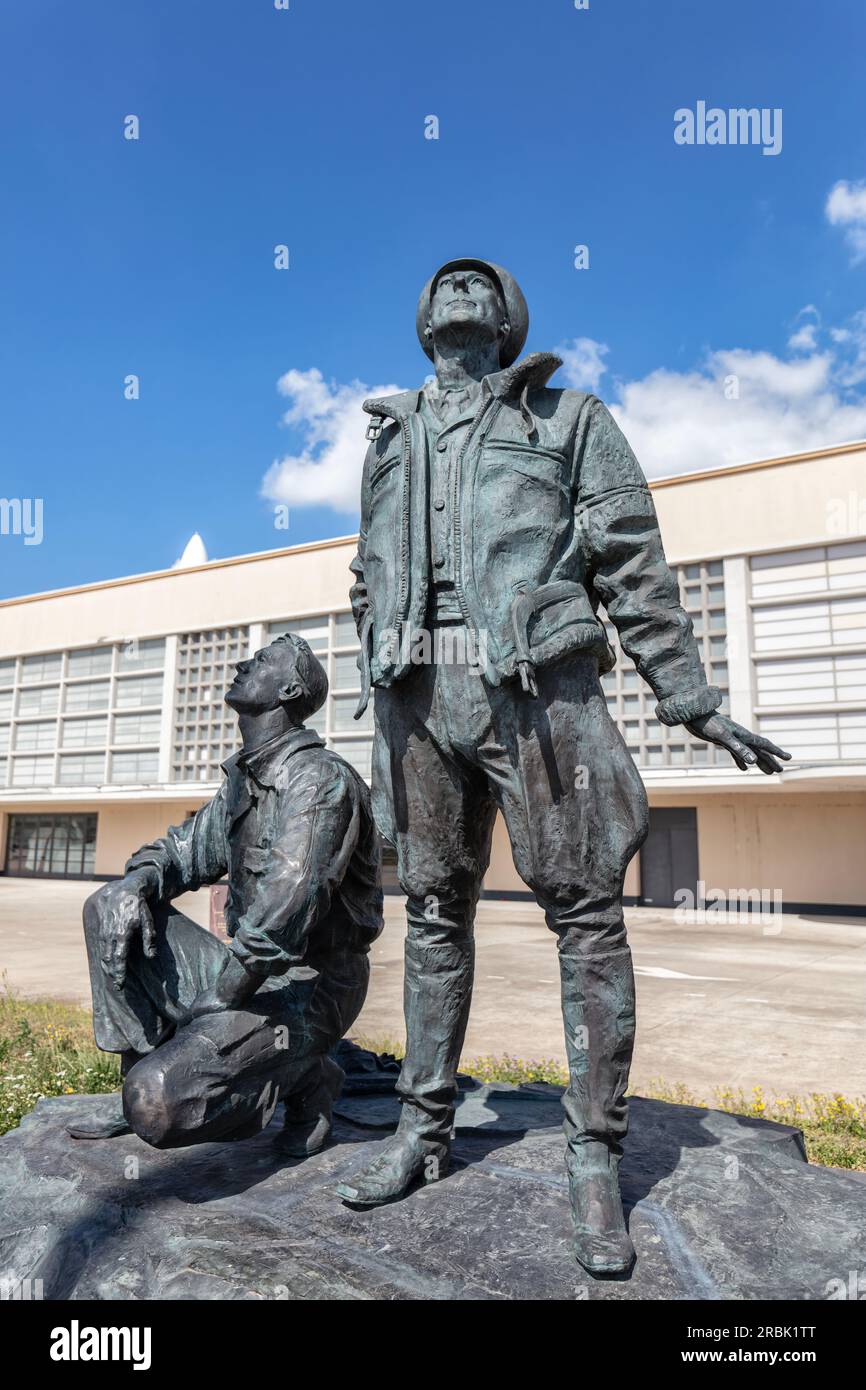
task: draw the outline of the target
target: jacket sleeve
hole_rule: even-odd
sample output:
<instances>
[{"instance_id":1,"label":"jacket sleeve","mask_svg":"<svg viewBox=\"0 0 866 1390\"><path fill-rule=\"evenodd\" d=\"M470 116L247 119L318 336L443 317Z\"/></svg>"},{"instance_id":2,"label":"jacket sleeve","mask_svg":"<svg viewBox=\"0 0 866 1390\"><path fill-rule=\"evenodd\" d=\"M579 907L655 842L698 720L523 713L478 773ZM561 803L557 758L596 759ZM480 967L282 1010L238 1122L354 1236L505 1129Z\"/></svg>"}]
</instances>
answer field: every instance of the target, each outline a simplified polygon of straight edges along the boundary
<instances>
[{"instance_id":1,"label":"jacket sleeve","mask_svg":"<svg viewBox=\"0 0 866 1390\"><path fill-rule=\"evenodd\" d=\"M312 772L308 767L290 774L285 784L278 786L278 820L271 848L261 854L261 865L251 903L239 920L230 947L250 973L259 975L280 974L303 963L310 933L329 912L333 893L342 881L358 842L361 820L360 798L351 775L332 759L323 759Z\"/></svg>"},{"instance_id":2,"label":"jacket sleeve","mask_svg":"<svg viewBox=\"0 0 866 1390\"><path fill-rule=\"evenodd\" d=\"M591 395L580 413L576 444L576 522L582 543L588 585L605 608L618 633L621 644L657 697L656 715L661 722L671 725L689 721L718 708L722 698L719 689L708 685L690 618L680 604L678 585L666 561L653 500L642 471L628 443L606 407Z\"/></svg>"},{"instance_id":3,"label":"jacket sleeve","mask_svg":"<svg viewBox=\"0 0 866 1390\"><path fill-rule=\"evenodd\" d=\"M125 866L125 872L144 866L154 867L160 875L160 898L167 902L185 891L194 891L203 885L218 882L228 872L228 848L226 832L225 783L214 798L179 826L170 827L165 836L145 845L133 854Z\"/></svg>"}]
</instances>

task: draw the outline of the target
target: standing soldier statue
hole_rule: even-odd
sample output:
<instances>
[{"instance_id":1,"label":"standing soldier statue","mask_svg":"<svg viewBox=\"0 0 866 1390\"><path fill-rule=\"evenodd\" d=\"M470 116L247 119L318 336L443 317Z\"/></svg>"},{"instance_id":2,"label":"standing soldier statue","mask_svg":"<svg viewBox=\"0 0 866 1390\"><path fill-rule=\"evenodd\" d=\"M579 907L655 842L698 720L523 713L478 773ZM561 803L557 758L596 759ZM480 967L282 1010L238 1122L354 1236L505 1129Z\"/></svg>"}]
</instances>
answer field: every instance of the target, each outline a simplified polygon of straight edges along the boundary
<instances>
[{"instance_id":1,"label":"standing soldier statue","mask_svg":"<svg viewBox=\"0 0 866 1390\"><path fill-rule=\"evenodd\" d=\"M424 288L418 304L417 332L436 374L424 388L364 402L372 419L362 481L361 526L352 601L361 640L364 696L375 686L373 807L379 829L397 849L399 883L408 900L405 969L406 1054L399 1083L402 1105L399 1127L369 1166L338 1190L351 1204L374 1205L400 1197L413 1183L445 1174L453 1125L456 1077L472 992L474 914L489 856L495 811L503 814L518 872L532 891L557 939L570 1082L563 1099L576 1258L593 1275L625 1274L634 1260L619 1193L618 1167L627 1126L626 1090L635 1029L634 982L622 911L623 875L649 830L646 791L605 703L599 677L615 663L597 609L603 604L625 650L657 697L656 718L728 750L739 768L778 773L783 751L718 712L722 694L707 683L692 629L666 561L651 496L632 450L604 405L593 395L545 386L561 360L546 352L517 360L529 327L525 299L510 273L489 262L463 258L443 265Z\"/></svg>"}]
</instances>

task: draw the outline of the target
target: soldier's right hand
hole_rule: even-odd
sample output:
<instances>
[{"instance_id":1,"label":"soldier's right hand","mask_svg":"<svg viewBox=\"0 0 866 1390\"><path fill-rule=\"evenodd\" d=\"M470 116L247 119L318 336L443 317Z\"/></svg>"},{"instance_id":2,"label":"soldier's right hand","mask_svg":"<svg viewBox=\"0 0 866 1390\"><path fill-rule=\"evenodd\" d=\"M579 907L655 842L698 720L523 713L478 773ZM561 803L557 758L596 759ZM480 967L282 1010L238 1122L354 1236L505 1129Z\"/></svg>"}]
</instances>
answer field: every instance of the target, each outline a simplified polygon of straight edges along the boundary
<instances>
[{"instance_id":1,"label":"soldier's right hand","mask_svg":"<svg viewBox=\"0 0 866 1390\"><path fill-rule=\"evenodd\" d=\"M128 953L135 935L140 932L145 955L152 958L156 952L156 935L148 898L158 887L158 881L153 871L146 867L131 871L124 878L107 883L94 894L93 901L99 920L98 946L100 959L104 970L120 990L125 984Z\"/></svg>"}]
</instances>

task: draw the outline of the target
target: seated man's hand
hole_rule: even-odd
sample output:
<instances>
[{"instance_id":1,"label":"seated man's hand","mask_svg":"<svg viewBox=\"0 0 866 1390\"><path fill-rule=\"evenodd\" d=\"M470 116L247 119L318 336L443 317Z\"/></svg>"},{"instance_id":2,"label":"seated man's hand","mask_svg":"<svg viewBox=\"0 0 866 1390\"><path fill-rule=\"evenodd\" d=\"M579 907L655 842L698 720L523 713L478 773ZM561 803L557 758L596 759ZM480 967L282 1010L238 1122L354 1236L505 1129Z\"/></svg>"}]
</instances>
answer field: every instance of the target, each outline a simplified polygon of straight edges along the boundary
<instances>
[{"instance_id":1,"label":"seated man's hand","mask_svg":"<svg viewBox=\"0 0 866 1390\"><path fill-rule=\"evenodd\" d=\"M724 715L714 713L702 716L686 724L686 728L698 739L712 743L727 750L741 771L746 771L751 766L756 766L768 776L784 770L777 759L790 760L791 754L783 750L766 738L752 732Z\"/></svg>"},{"instance_id":2,"label":"seated man's hand","mask_svg":"<svg viewBox=\"0 0 866 1390\"><path fill-rule=\"evenodd\" d=\"M156 932L147 899L158 892L159 880L155 870L145 867L131 872L121 879L107 883L94 894L93 900L99 919L99 955L103 968L119 989L123 988L126 978L126 966L129 949L136 934L140 932L145 955L152 958L156 952Z\"/></svg>"}]
</instances>

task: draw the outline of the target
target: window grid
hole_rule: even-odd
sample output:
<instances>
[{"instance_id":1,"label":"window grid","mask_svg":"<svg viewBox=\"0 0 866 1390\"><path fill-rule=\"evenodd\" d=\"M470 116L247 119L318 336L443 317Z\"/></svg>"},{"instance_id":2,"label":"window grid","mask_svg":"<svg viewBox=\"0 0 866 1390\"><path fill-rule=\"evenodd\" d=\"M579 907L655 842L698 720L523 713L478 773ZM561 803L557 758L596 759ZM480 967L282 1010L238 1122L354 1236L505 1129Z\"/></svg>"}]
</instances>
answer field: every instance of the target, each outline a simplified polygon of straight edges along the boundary
<instances>
[{"instance_id":1,"label":"window grid","mask_svg":"<svg viewBox=\"0 0 866 1390\"><path fill-rule=\"evenodd\" d=\"M240 746L236 714L224 702L224 695L233 678L235 664L247 657L249 648L249 626L241 626L183 633L178 638L171 776L173 782L215 782L221 779L221 764Z\"/></svg>"},{"instance_id":2,"label":"window grid","mask_svg":"<svg viewBox=\"0 0 866 1390\"><path fill-rule=\"evenodd\" d=\"M635 762L642 768L705 766L728 761L722 750L692 738L681 725L671 727L661 724L655 717L656 698L640 678L632 662L618 646L615 629L604 614L608 638L616 653L616 667L601 679L610 715L618 725ZM672 567L678 582L681 602L691 618L708 681L720 688L725 702L728 694L728 673L726 655L727 632L722 561Z\"/></svg>"},{"instance_id":3,"label":"window grid","mask_svg":"<svg viewBox=\"0 0 866 1390\"><path fill-rule=\"evenodd\" d=\"M866 751L866 539L852 542L751 556L749 562L752 610L752 642L758 730L792 752L795 758L819 762L864 759Z\"/></svg>"},{"instance_id":4,"label":"window grid","mask_svg":"<svg viewBox=\"0 0 866 1390\"><path fill-rule=\"evenodd\" d=\"M373 722L372 701L360 720L355 721L353 717L360 693L360 673L357 666L357 658L360 647L351 611L341 611L300 619L287 619L265 625L266 640L270 641L287 630L305 638L325 667L329 684L329 694L324 706L316 715L306 721L306 726L318 732L328 747L337 751L369 781L371 770Z\"/></svg>"},{"instance_id":5,"label":"window grid","mask_svg":"<svg viewBox=\"0 0 866 1390\"><path fill-rule=\"evenodd\" d=\"M158 717L162 702L162 674L165 658L165 638L157 638L9 658L0 662L0 748L9 755L0 760L0 787L103 785L110 776L109 754L113 746L115 721L138 715L143 698L157 716L153 732L143 730L141 741L158 751L159 739ZM121 739L125 750L130 740Z\"/></svg>"}]
</instances>

